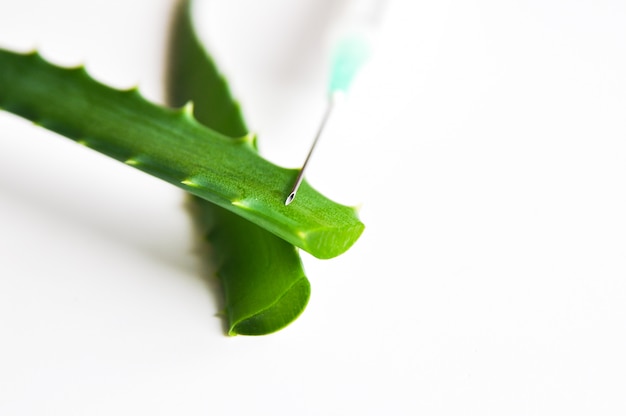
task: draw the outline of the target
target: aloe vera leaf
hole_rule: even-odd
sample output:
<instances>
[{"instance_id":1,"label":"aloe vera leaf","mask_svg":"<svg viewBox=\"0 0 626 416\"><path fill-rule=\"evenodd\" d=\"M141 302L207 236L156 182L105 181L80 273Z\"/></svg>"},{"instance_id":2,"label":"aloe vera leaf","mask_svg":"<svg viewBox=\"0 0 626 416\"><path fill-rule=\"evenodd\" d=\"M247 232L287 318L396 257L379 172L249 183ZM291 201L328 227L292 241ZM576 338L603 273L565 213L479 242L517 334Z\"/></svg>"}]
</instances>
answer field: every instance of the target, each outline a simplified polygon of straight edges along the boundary
<instances>
[{"instance_id":1,"label":"aloe vera leaf","mask_svg":"<svg viewBox=\"0 0 626 416\"><path fill-rule=\"evenodd\" d=\"M305 275L299 255L295 247L258 226L214 204L195 197L195 212L211 243L219 277L224 291L225 305L229 334L262 335L277 331L295 320L303 311L310 297L310 285ZM214 130L231 137L243 137L248 131L238 104L232 97L228 86L197 36L193 25L191 1L180 1L174 17L171 38L168 75L168 101L173 105L180 105L192 100L196 119Z\"/></svg>"},{"instance_id":2,"label":"aloe vera leaf","mask_svg":"<svg viewBox=\"0 0 626 416\"><path fill-rule=\"evenodd\" d=\"M330 258L345 252L358 238L365 227L358 219L355 209L332 202L305 183L302 188L296 205L284 206L283 200L297 171L279 167L260 157L253 148L253 140L249 135L233 140L209 129L194 119L189 106L178 109L170 109L148 102L134 89L123 91L108 87L92 79L81 66L71 69L58 67L46 62L38 53L22 54L0 49L0 107L33 121L40 125L77 141L91 148L164 180L233 212L251 221L319 258Z\"/></svg>"}]
</instances>

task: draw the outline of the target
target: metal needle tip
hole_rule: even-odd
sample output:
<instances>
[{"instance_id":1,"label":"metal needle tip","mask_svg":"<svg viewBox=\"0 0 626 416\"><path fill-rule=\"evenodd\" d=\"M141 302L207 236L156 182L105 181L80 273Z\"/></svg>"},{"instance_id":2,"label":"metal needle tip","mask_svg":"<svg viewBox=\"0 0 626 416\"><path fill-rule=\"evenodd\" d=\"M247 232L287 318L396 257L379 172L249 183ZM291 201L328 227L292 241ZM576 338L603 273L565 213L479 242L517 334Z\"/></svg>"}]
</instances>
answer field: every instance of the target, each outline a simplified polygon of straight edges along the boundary
<instances>
[{"instance_id":1,"label":"metal needle tip","mask_svg":"<svg viewBox=\"0 0 626 416\"><path fill-rule=\"evenodd\" d=\"M295 199L296 194L295 190L294 192L291 192L285 201L285 205L287 206L288 205Z\"/></svg>"},{"instance_id":2,"label":"metal needle tip","mask_svg":"<svg viewBox=\"0 0 626 416\"><path fill-rule=\"evenodd\" d=\"M339 93L335 93L330 96L329 102L321 123L314 140L312 144L308 154L301 168L289 195L285 201L286 206L293 202L296 196L296 194L302 182L304 177L304 173L310 159L328 120L333 109L335 102L340 95Z\"/></svg>"},{"instance_id":3,"label":"metal needle tip","mask_svg":"<svg viewBox=\"0 0 626 416\"><path fill-rule=\"evenodd\" d=\"M285 201L286 206L290 204L295 198L298 189L303 179L304 173L304 165L303 168L301 168L296 180L293 186L289 195ZM305 164L306 166L306 161Z\"/></svg>"}]
</instances>

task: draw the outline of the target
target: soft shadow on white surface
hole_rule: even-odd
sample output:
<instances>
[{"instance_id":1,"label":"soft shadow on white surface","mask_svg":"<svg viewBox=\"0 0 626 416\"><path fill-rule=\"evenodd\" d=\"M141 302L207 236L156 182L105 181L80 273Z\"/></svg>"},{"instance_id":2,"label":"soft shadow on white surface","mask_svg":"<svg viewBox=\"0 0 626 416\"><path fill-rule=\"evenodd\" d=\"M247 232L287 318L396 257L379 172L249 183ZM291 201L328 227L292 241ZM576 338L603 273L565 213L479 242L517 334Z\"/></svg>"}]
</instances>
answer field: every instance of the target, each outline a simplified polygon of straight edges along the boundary
<instances>
[{"instance_id":1,"label":"soft shadow on white surface","mask_svg":"<svg viewBox=\"0 0 626 416\"><path fill-rule=\"evenodd\" d=\"M291 327L269 337L223 337L216 300L196 273L201 272L179 191L10 116L0 114L0 392L0 414L257 414L370 414L535 414L624 414L626 327L626 99L626 7L622 1L478 1L390 2L373 61L355 84L351 96L318 151L309 179L322 191L348 203L363 202L362 216L367 228L361 240L346 255L324 262L303 254L313 293L307 310ZM93 2L94 12L81 2L26 1L0 7L0 45L26 48L39 43L50 60L71 63L84 62L99 78L122 87L140 82L149 98L159 101L165 34L172 2ZM234 86L268 156L292 166L299 165L323 107L324 65L312 59L307 77L256 73L254 60L245 66L234 58L267 57L264 68L292 68L282 60L291 53L263 40L280 38L283 19L303 12L275 0L259 15L238 13L236 4L216 0L214 17L207 1L207 22L221 21L206 30ZM306 36L294 24L284 43ZM110 185L100 193L84 187L95 182ZM49 177L51 185L28 165L29 159ZM73 180L75 166L86 174Z\"/></svg>"}]
</instances>

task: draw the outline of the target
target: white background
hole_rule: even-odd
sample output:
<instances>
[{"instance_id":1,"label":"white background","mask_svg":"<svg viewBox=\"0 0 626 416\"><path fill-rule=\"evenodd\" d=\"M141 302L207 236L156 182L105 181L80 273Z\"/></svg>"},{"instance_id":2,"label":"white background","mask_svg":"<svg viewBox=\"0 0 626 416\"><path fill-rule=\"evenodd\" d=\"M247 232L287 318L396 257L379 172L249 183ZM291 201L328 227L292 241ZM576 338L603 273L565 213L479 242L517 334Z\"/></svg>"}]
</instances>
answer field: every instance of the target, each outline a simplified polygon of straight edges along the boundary
<instances>
[{"instance_id":1,"label":"white background","mask_svg":"<svg viewBox=\"0 0 626 416\"><path fill-rule=\"evenodd\" d=\"M303 255L312 290L311 302L302 316L285 330L265 337L226 337L219 316L219 290L199 255L181 191L9 114L0 114L0 415L382 415L550 415L565 414L624 415L626 406L626 3L621 0L473 0L414 1L389 0L374 55L318 149L309 177L314 186L343 203L361 203L367 230L348 254L325 262ZM325 36L335 15L333 1L209 1L197 8L199 24L241 101L249 123L259 135L262 154L284 166L297 167L302 161L324 107ZM0 1L0 46L23 51L38 47L50 61L68 66L83 63L96 78L120 88L138 84L146 97L161 103L167 27L174 1Z\"/></svg>"}]
</instances>

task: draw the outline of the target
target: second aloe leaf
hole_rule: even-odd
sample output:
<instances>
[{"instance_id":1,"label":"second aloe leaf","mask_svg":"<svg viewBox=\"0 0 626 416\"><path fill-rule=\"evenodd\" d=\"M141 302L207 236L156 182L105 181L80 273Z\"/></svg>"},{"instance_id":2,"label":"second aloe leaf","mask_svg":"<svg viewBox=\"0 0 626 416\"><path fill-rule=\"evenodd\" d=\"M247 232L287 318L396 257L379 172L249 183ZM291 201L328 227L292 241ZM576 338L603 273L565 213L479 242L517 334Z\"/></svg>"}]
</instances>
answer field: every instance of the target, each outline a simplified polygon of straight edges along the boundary
<instances>
[{"instance_id":1,"label":"second aloe leaf","mask_svg":"<svg viewBox=\"0 0 626 416\"><path fill-rule=\"evenodd\" d=\"M218 206L198 198L194 198L197 214L210 242L224 293L229 334L261 335L276 331L291 323L304 309L310 296L310 285L304 273L297 249L292 245L246 220ZM170 105L179 106L191 100L194 104L194 114L197 120L214 130L231 137L242 137L248 133L238 105L232 97L227 85L196 35L193 27L190 1L182 1L176 11L170 48L168 91Z\"/></svg>"}]
</instances>

